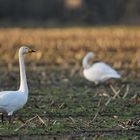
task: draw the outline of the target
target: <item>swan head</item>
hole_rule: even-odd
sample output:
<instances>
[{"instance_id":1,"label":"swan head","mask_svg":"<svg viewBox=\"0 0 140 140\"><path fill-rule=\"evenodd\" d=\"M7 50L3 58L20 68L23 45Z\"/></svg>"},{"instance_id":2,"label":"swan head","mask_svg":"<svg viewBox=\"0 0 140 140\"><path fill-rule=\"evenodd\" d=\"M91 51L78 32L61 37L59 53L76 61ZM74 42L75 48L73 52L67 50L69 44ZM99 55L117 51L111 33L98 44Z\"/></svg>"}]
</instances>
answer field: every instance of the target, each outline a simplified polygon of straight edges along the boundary
<instances>
[{"instance_id":1,"label":"swan head","mask_svg":"<svg viewBox=\"0 0 140 140\"><path fill-rule=\"evenodd\" d=\"M87 62L92 58L93 58L94 54L93 52L89 52L84 58L82 64L83 62L83 68L86 69L90 68L91 65Z\"/></svg>"},{"instance_id":2,"label":"swan head","mask_svg":"<svg viewBox=\"0 0 140 140\"><path fill-rule=\"evenodd\" d=\"M36 51L26 46L22 46L19 50L19 53L25 55L26 54L35 52Z\"/></svg>"},{"instance_id":3,"label":"swan head","mask_svg":"<svg viewBox=\"0 0 140 140\"><path fill-rule=\"evenodd\" d=\"M93 52L88 52L87 57L88 58L93 58L94 54Z\"/></svg>"}]
</instances>

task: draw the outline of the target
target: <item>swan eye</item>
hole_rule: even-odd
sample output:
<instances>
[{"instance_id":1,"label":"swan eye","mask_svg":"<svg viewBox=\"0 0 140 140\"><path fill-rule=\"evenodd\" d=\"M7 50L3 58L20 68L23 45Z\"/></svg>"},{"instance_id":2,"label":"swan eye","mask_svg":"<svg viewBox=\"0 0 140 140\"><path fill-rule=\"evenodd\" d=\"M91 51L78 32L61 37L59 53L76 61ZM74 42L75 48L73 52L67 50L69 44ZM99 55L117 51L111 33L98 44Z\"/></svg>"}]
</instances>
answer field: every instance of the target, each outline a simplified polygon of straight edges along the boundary
<instances>
[{"instance_id":1,"label":"swan eye","mask_svg":"<svg viewBox=\"0 0 140 140\"><path fill-rule=\"evenodd\" d=\"M25 50L25 53L28 53L28 48L25 48L24 52Z\"/></svg>"}]
</instances>

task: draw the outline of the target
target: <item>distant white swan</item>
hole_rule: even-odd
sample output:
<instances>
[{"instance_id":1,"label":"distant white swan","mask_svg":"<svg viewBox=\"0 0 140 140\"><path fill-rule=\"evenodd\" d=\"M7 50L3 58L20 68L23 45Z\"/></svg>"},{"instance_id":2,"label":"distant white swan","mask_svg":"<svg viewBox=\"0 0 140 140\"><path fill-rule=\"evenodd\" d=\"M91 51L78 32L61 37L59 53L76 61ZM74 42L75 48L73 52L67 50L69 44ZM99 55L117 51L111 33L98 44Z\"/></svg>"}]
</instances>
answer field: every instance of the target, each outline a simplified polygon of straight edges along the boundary
<instances>
[{"instance_id":1,"label":"distant white swan","mask_svg":"<svg viewBox=\"0 0 140 140\"><path fill-rule=\"evenodd\" d=\"M20 85L19 90L15 91L4 91L0 92L0 111L2 114L2 123L3 121L3 113L4 113L8 114L9 118L9 122L11 121L11 117L15 111L21 108L26 104L28 97L28 87L26 77L25 67L24 60L24 55L30 53L35 52L35 51L25 46L24 46L19 49L19 57L20 73Z\"/></svg>"},{"instance_id":2,"label":"distant white swan","mask_svg":"<svg viewBox=\"0 0 140 140\"><path fill-rule=\"evenodd\" d=\"M95 83L96 84L101 83L99 82L103 82L111 78L115 78L119 79L121 76L113 69L108 65L103 62L98 62L92 65L91 66L88 62L92 57L93 59L94 54L91 52L90 52L84 57L83 62L83 69L84 67L83 73L85 78L90 81Z\"/></svg>"}]
</instances>

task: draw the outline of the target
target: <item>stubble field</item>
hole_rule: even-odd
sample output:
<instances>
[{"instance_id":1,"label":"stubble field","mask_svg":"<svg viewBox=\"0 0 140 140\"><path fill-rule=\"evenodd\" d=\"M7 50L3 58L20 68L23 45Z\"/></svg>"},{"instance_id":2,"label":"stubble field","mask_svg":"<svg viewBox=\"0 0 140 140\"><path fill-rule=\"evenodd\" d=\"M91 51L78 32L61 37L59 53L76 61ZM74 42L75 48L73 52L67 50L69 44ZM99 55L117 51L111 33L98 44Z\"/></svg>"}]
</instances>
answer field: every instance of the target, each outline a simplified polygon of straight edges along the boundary
<instances>
[{"instance_id":1,"label":"stubble field","mask_svg":"<svg viewBox=\"0 0 140 140\"><path fill-rule=\"evenodd\" d=\"M13 123L9 125L6 116L4 124L0 123L0 138L5 139L16 139L19 137L22 139L74 139L124 139L140 139L140 27L97 27L95 28L53 28L49 29L43 28L24 29L18 28L0 28L0 90L16 90L19 86L18 50L21 45L28 45L35 49L38 52L28 55L25 59L29 91L29 97L28 102L24 107L24 108L15 113ZM82 59L88 51L93 51L95 54L95 58L90 63L94 62L96 60L104 61L116 69L123 77L119 80L111 80L97 86L84 79L82 73Z\"/></svg>"}]
</instances>

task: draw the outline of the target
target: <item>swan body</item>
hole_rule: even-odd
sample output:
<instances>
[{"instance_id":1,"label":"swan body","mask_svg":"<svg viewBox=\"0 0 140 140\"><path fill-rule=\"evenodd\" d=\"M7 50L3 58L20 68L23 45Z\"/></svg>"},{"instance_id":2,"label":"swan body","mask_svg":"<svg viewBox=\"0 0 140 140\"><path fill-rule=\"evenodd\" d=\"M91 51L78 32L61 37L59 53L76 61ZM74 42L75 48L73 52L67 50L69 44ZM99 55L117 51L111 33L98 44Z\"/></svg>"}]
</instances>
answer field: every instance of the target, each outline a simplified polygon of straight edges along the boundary
<instances>
[{"instance_id":1,"label":"swan body","mask_svg":"<svg viewBox=\"0 0 140 140\"><path fill-rule=\"evenodd\" d=\"M84 57L83 61L83 65L84 69L83 72L85 78L90 81L96 83L94 84L99 84L97 83L103 82L109 79L114 78L119 79L121 76L116 72L118 71L116 71L107 64L103 62L98 62L92 65L88 64L89 59L93 58L94 54L91 52L90 52Z\"/></svg>"},{"instance_id":2,"label":"swan body","mask_svg":"<svg viewBox=\"0 0 140 140\"><path fill-rule=\"evenodd\" d=\"M9 117L10 116L14 113L12 112L14 112L19 109L23 107L24 105L25 104L26 104L28 98L27 95L26 96L23 92L22 94L21 91L3 91L5 92L0 92L0 112L5 113L7 113Z\"/></svg>"},{"instance_id":3,"label":"swan body","mask_svg":"<svg viewBox=\"0 0 140 140\"><path fill-rule=\"evenodd\" d=\"M12 116L14 112L21 108L26 104L28 97L28 87L26 77L25 67L24 62L24 58L25 54L31 53L34 52L33 50L25 46L24 46L19 49L19 57L20 73L20 86L19 90L15 91L4 91L0 92L0 111L1 113L5 113L9 115L7 116Z\"/></svg>"}]
</instances>

